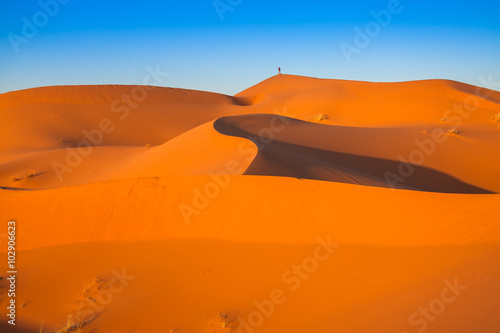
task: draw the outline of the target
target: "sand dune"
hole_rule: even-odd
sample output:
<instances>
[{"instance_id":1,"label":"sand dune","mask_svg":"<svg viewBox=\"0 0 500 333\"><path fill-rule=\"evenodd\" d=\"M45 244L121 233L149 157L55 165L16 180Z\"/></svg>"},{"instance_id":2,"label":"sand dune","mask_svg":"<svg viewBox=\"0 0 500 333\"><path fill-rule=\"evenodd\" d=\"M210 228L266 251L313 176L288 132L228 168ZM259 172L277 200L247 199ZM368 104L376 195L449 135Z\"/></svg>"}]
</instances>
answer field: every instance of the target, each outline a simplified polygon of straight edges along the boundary
<instances>
[{"instance_id":1,"label":"sand dune","mask_svg":"<svg viewBox=\"0 0 500 333\"><path fill-rule=\"evenodd\" d=\"M158 239L200 239L260 243L283 243L302 244L310 242L318 234L331 234L336 243L387 245L445 245L475 242L496 242L499 238L496 216L500 207L497 195L459 195L410 191L393 191L389 189L286 178L250 176L178 176L103 182L60 189L28 191L1 191L2 218L8 219L7 208L16 213L30 232L20 238L18 243L19 249L26 249L83 242L120 240L135 241ZM72 211L61 210L60 214L53 214L59 207L71 207ZM180 203L193 209L185 211L179 208ZM272 223L254 223L261 218ZM38 219L29 218L36 210ZM381 221L372 217L381 215L385 216ZM474 211L474 219L470 215L470 211ZM147 205L147 211L140 208Z\"/></svg>"},{"instance_id":2,"label":"sand dune","mask_svg":"<svg viewBox=\"0 0 500 333\"><path fill-rule=\"evenodd\" d=\"M265 332L498 332L500 266L497 259L500 248L500 154L500 131L492 116L500 112L500 93L452 81L436 80L394 83L371 83L277 75L233 96L171 88L131 86L67 86L38 88L0 94L0 119L4 125L0 143L0 219L17 221L17 249L19 262L16 329L0 323L1 332ZM0 312L5 319L8 284L5 278L0 279ZM0 230L1 252L5 253L5 235ZM7 272L6 260L0 261L0 270Z\"/></svg>"},{"instance_id":3,"label":"sand dune","mask_svg":"<svg viewBox=\"0 0 500 333\"><path fill-rule=\"evenodd\" d=\"M245 99L211 93L169 88L133 86L61 86L55 87L37 88L0 95L0 104L6 124L0 148L4 153L14 153L45 149L61 149L69 146L73 148L83 141L94 139L98 142L97 146L143 146L148 143L152 145L161 144L193 128L223 115L235 114L241 106L240 100ZM98 129L103 135L101 139L96 133Z\"/></svg>"},{"instance_id":4,"label":"sand dune","mask_svg":"<svg viewBox=\"0 0 500 333\"><path fill-rule=\"evenodd\" d=\"M462 182L442 172L418 165L412 166L404 180L392 183L386 180L394 178L390 175L399 175L404 167L396 154L389 154L385 151L399 152L401 141L406 139L408 146L419 137L407 129L379 129L367 131L363 129L312 124L307 122L283 118L277 115L246 115L242 116L219 118L214 125L220 133L251 139L256 146L260 148L261 152L245 174L283 176L352 183L362 185L454 193L490 193L492 192ZM280 130L270 131L272 122L287 124ZM269 129L270 136L265 132L259 135L260 129ZM456 151L455 159L459 160L461 152ZM379 157L394 157L390 160ZM359 154L348 154L348 150ZM409 139L403 137L414 136Z\"/></svg>"},{"instance_id":5,"label":"sand dune","mask_svg":"<svg viewBox=\"0 0 500 333\"><path fill-rule=\"evenodd\" d=\"M104 332L136 330L142 332L182 331L187 332L237 332L226 319L221 320L218 314L227 315L231 319L238 315L247 323L256 321L259 305L266 306L270 314L254 331L325 332L337 331L350 332L414 332L425 327L427 332L496 332L498 327L493 319L500 304L495 292L500 274L500 267L494 258L500 255L498 245L470 245L443 247L400 247L340 245L326 261L320 263L318 270L299 280L296 274L290 274L293 265L299 265L313 254L317 245L289 245L255 244L192 240L127 243L91 243L52 247L23 252L25 267L25 286L19 296L20 302L33 301L19 312L19 321L24 323L27 332L34 332L33 327L40 327L42 317L45 329L63 327L69 315L79 309L91 319L85 330L95 327ZM455 298L439 315L431 315L433 322L420 315L414 317L420 324L411 326L408 318L441 297L443 290L455 283L464 289L457 290L458 297L446 290L445 297ZM274 307L268 305L272 291L284 292ZM59 271L61 266L72 273L65 275L52 273ZM112 278L124 274L122 286ZM39 261L44 263L44 270L37 269ZM51 290L49 299L47 289Z\"/></svg>"}]
</instances>

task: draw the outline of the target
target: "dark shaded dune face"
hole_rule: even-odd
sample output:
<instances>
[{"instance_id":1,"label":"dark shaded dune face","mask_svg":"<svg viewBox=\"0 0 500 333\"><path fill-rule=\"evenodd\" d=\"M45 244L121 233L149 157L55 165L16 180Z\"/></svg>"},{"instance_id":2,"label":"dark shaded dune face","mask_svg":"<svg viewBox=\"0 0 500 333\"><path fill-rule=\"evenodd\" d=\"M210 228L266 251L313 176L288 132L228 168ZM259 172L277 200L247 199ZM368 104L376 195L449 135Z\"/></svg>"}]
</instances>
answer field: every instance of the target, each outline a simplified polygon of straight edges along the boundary
<instances>
[{"instance_id":1,"label":"dark shaded dune face","mask_svg":"<svg viewBox=\"0 0 500 333\"><path fill-rule=\"evenodd\" d=\"M303 146L256 135L261 131L255 130L260 124L262 129L267 129L273 117L283 117L275 115L255 115L251 116L239 116L219 118L214 124L214 128L222 134L249 139L259 148L259 153L244 174L249 175L292 177L346 183L362 185L445 193L470 194L492 194L493 192L463 182L445 173L426 167L414 165L404 165L400 162L381 158L369 157L310 147ZM239 126L243 121L255 129L251 132ZM401 177L402 171L408 171L407 167L411 171ZM400 177L398 182L391 182L395 177ZM290 122L297 122L297 120L288 118ZM332 131L336 129L332 126Z\"/></svg>"},{"instance_id":2,"label":"dark shaded dune face","mask_svg":"<svg viewBox=\"0 0 500 333\"><path fill-rule=\"evenodd\" d=\"M5 333L29 333L36 332L39 330L34 330L33 328L29 328L25 326L20 326L19 321L20 320L16 320L16 325L14 326L10 324L1 323L0 326L0 332Z\"/></svg>"},{"instance_id":3,"label":"dark shaded dune face","mask_svg":"<svg viewBox=\"0 0 500 333\"><path fill-rule=\"evenodd\" d=\"M231 97L233 104L239 106L249 106L255 104L257 101L258 100L256 96L241 96L243 97L233 96L235 97Z\"/></svg>"},{"instance_id":4,"label":"dark shaded dune face","mask_svg":"<svg viewBox=\"0 0 500 333\"><path fill-rule=\"evenodd\" d=\"M479 86L475 86L459 82L453 81L448 81L447 84L449 87L457 91L489 101L500 105L500 92Z\"/></svg>"},{"instance_id":5,"label":"dark shaded dune face","mask_svg":"<svg viewBox=\"0 0 500 333\"><path fill-rule=\"evenodd\" d=\"M273 141L263 150L259 154L256 159L247 170L245 174L254 175L286 176L309 179L331 181L363 185L418 190L432 192L474 194L491 194L492 192L465 183L444 173L426 167L411 165L414 170L410 177L404 178L403 184L397 182L392 185L387 179L391 179L389 175L397 175L402 164L396 161L328 151L294 145L277 141Z\"/></svg>"}]
</instances>

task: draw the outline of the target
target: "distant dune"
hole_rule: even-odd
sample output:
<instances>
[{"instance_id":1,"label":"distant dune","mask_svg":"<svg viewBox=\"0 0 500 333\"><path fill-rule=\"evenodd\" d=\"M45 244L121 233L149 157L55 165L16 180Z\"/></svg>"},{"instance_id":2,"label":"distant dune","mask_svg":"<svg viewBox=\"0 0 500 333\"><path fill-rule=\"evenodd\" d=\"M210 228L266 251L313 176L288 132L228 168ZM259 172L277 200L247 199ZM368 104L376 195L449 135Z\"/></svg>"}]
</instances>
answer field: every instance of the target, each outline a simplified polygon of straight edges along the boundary
<instances>
[{"instance_id":1,"label":"distant dune","mask_svg":"<svg viewBox=\"0 0 500 333\"><path fill-rule=\"evenodd\" d=\"M500 128L495 115L500 114L500 92L446 80L382 83L320 79L278 74L234 96L181 89L139 86L61 86L37 88L0 94L0 216L3 221L16 220L19 269L17 329L0 325L1 332L304 332L499 332L500 280L500 153ZM0 312L5 319L8 283L0 279ZM0 268L7 272L5 259Z\"/></svg>"}]
</instances>

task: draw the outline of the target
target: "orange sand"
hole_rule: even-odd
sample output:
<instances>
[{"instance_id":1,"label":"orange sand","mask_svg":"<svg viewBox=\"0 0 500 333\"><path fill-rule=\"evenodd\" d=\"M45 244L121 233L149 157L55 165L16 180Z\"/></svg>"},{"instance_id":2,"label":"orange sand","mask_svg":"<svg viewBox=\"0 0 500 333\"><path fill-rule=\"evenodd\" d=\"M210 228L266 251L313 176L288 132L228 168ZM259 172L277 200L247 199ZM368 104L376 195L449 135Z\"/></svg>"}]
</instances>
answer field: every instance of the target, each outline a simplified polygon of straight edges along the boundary
<instances>
[{"instance_id":1,"label":"orange sand","mask_svg":"<svg viewBox=\"0 0 500 333\"><path fill-rule=\"evenodd\" d=\"M491 116L500 113L500 93L452 81L438 80L395 83L370 83L278 75L233 96L171 88L124 86L72 86L39 88L0 94L0 115L3 126L0 143L0 217L5 229L0 231L1 275L6 271L6 221L17 221L17 326L6 325L8 281L0 279L0 332L347 332L500 332L500 283L500 176L500 130Z\"/></svg>"}]
</instances>

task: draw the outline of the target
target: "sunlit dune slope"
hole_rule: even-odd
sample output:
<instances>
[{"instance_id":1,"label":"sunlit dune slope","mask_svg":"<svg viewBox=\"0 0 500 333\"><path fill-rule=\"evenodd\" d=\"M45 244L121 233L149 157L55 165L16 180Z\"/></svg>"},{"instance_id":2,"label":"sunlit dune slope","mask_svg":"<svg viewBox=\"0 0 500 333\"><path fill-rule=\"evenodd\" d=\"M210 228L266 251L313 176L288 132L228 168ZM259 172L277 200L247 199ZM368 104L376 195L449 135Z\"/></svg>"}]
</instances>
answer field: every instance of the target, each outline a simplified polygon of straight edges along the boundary
<instances>
[{"instance_id":1,"label":"sunlit dune slope","mask_svg":"<svg viewBox=\"0 0 500 333\"><path fill-rule=\"evenodd\" d=\"M136 147L132 146L102 146L79 149L56 149L32 152L24 154L0 166L1 171L6 179L6 187L30 189L38 189L77 185L117 179L126 179L140 177L155 177L173 175L206 175L223 172L233 174L243 174L257 153L257 148L251 141L218 133L213 126L213 122L208 122L184 133L160 145ZM31 172L35 173L30 177Z\"/></svg>"},{"instance_id":2,"label":"sunlit dune slope","mask_svg":"<svg viewBox=\"0 0 500 333\"><path fill-rule=\"evenodd\" d=\"M500 302L497 296L500 265L496 259L500 254L499 244L426 247L399 247L342 245L330 248L331 254L316 241L316 236L326 240L328 235L317 234L308 245L247 244L215 241L185 240L171 241L75 244L21 252L24 264L20 279L18 301L28 304L18 311L18 332L52 332L65 327L68 319L75 324L77 309L90 321L81 331L126 332L230 332L304 332L327 333L334 331L352 333L416 332L425 328L426 332L497 333L500 325L496 317ZM293 271L294 267L308 267L315 252L322 256L315 270ZM239 330L220 318L220 314L231 319L240 318L243 324ZM5 280L0 282L0 288L5 288ZM444 309L437 307L436 303L444 305Z\"/></svg>"},{"instance_id":3,"label":"sunlit dune slope","mask_svg":"<svg viewBox=\"0 0 500 333\"><path fill-rule=\"evenodd\" d=\"M0 218L6 220L14 218L22 222L18 244L20 250L70 243L119 240L133 241L159 239L200 239L258 243L307 243L318 234L331 234L335 242L358 244L397 245L436 245L493 242L500 240L498 215L500 211L499 195L466 195L431 193L388 189L353 185L275 177L206 175L208 176L178 176L105 182L57 189L26 191L0 190Z\"/></svg>"},{"instance_id":4,"label":"sunlit dune slope","mask_svg":"<svg viewBox=\"0 0 500 333\"><path fill-rule=\"evenodd\" d=\"M287 107L283 112L306 120L315 114L322 113L329 117L325 122L344 126L381 127L415 125L424 126L428 125L457 126L457 124L476 125L487 125L492 112L500 112L500 92L449 80L432 80L386 83L322 79L289 75L279 75L270 78L235 95L255 99L258 112L265 113L270 109L277 107ZM448 121L441 122L442 118ZM463 117L467 112L469 116Z\"/></svg>"}]
</instances>

